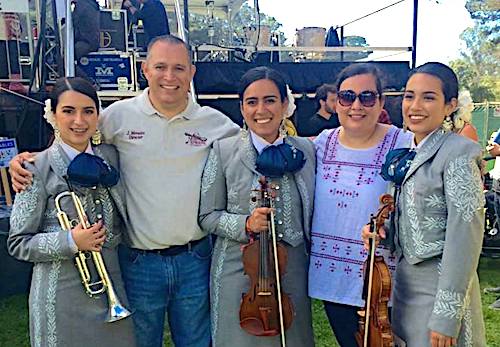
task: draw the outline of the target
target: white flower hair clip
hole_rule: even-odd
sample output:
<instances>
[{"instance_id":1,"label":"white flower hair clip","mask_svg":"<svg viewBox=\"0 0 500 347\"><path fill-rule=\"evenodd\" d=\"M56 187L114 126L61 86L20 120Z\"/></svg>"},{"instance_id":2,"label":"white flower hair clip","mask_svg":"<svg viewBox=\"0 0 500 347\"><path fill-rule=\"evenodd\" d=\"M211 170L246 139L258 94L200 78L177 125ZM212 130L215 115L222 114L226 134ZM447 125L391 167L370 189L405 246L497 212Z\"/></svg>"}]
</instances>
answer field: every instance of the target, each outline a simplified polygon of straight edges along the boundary
<instances>
[{"instance_id":1,"label":"white flower hair clip","mask_svg":"<svg viewBox=\"0 0 500 347\"><path fill-rule=\"evenodd\" d=\"M470 124L472 117L472 112L474 109L473 101L469 91L467 90L463 90L459 92L457 103L457 110L456 117L457 119Z\"/></svg>"},{"instance_id":2,"label":"white flower hair clip","mask_svg":"<svg viewBox=\"0 0 500 347\"><path fill-rule=\"evenodd\" d=\"M46 99L45 101L44 114L43 116L48 123L55 129L56 127L55 117L51 106L51 101L50 99Z\"/></svg>"},{"instance_id":3,"label":"white flower hair clip","mask_svg":"<svg viewBox=\"0 0 500 347\"><path fill-rule=\"evenodd\" d=\"M295 99L290 89L288 83L286 86L287 92L288 106L286 111L285 118L287 118L291 117L296 109L295 100Z\"/></svg>"}]
</instances>

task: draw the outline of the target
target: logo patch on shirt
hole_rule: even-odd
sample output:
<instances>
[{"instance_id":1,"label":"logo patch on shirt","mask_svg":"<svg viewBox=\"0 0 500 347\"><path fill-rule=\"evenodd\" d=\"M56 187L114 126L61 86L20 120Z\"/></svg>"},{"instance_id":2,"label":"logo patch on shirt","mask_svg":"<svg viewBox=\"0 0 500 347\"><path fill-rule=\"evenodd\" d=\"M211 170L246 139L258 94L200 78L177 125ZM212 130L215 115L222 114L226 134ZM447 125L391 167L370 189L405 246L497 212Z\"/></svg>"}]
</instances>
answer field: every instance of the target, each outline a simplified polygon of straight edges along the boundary
<instances>
[{"instance_id":1,"label":"logo patch on shirt","mask_svg":"<svg viewBox=\"0 0 500 347\"><path fill-rule=\"evenodd\" d=\"M144 131L132 130L128 130L125 135L129 140L139 140L143 138L145 134L145 132Z\"/></svg>"},{"instance_id":2,"label":"logo patch on shirt","mask_svg":"<svg viewBox=\"0 0 500 347\"><path fill-rule=\"evenodd\" d=\"M196 133L190 134L186 132L185 134L186 138L186 142L185 143L190 145L193 146L202 146L206 145L207 141L207 138L200 136L199 133Z\"/></svg>"}]
</instances>

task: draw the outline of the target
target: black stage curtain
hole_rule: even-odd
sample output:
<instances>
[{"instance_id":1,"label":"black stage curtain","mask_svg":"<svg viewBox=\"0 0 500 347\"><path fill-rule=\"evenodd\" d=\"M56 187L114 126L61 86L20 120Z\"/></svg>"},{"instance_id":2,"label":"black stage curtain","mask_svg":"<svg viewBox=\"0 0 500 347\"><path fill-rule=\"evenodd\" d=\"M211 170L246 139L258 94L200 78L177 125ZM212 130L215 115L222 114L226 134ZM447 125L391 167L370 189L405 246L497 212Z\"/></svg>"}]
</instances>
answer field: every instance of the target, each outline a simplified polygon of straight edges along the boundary
<instances>
[{"instance_id":1,"label":"black stage curtain","mask_svg":"<svg viewBox=\"0 0 500 347\"><path fill-rule=\"evenodd\" d=\"M293 120L300 134L305 120L316 112L316 106L314 100L307 97L305 93L314 93L319 86L325 83L335 83L338 73L351 63L347 62L308 62L306 63L271 63L266 65L282 73L294 94L303 94L303 97L296 98L295 103L297 107ZM237 94L239 81L243 74L251 68L264 65L263 64L212 62L196 62L195 87L198 95L211 94ZM373 62L381 71L385 79L383 83L386 90L399 91L403 90L410 69L408 62ZM241 126L242 118L239 108L239 103L237 99L221 99L199 99L200 104L213 107L224 113ZM386 98L385 108L388 112L394 125L401 127L402 123L401 106L401 97L390 96Z\"/></svg>"},{"instance_id":2,"label":"black stage curtain","mask_svg":"<svg viewBox=\"0 0 500 347\"><path fill-rule=\"evenodd\" d=\"M334 83L339 72L351 63L347 62L307 62L305 63L271 63L266 65L282 73L291 89L294 93L314 93L317 87L324 83ZM197 94L233 94L237 92L239 80L246 71L257 66L262 66L262 64L214 62L196 62L195 86ZM397 90L401 90L404 86L410 69L408 62L396 62L374 62L375 65L380 68L385 78L384 84L386 89Z\"/></svg>"}]
</instances>

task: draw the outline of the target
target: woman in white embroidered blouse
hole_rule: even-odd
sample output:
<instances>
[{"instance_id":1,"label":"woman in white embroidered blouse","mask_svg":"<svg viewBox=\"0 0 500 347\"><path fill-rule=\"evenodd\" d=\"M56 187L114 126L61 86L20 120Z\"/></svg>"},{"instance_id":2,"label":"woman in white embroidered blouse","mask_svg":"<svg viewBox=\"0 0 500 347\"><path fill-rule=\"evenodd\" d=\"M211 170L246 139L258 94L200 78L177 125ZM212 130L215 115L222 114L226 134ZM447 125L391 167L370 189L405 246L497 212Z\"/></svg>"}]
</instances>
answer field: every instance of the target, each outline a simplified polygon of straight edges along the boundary
<instances>
[{"instance_id":1,"label":"woman in white embroidered blouse","mask_svg":"<svg viewBox=\"0 0 500 347\"><path fill-rule=\"evenodd\" d=\"M352 64L339 73L337 84L337 110L341 127L334 129L325 130L315 139L317 163L315 201L311 236L312 240L311 257L309 268L309 295L323 301L330 324L340 345L347 347L356 347L355 333L358 329L358 310L365 304L362 297L363 279L363 263L367 256L359 236L359 231L369 220L371 214L377 212L380 195L386 192L388 184L380 176L381 167L387 152L394 148L409 147L412 135L394 126L377 123L384 104L381 72L372 64ZM378 252L383 255L390 268L394 269L395 259L391 257L388 250L380 248Z\"/></svg>"},{"instance_id":2,"label":"woman in white embroidered blouse","mask_svg":"<svg viewBox=\"0 0 500 347\"><path fill-rule=\"evenodd\" d=\"M479 283L476 272L483 238L484 200L480 170L481 164L481 149L476 143L456 133L460 115L460 104L457 113L458 82L454 71L442 63L427 63L413 70L406 85L402 106L404 122L415 134L416 155L400 183L400 191L396 206L394 233L390 233L389 238L394 241L399 261L396 269L393 290L393 303L392 318L393 332L405 341L408 347L485 346L484 326L481 307ZM365 227L362 235L366 242L369 232Z\"/></svg>"},{"instance_id":3,"label":"woman in white embroidered blouse","mask_svg":"<svg viewBox=\"0 0 500 347\"><path fill-rule=\"evenodd\" d=\"M85 291L74 260L77 251L96 251L101 253L117 295L124 305L128 306L120 271L116 248L120 241L123 224L117 213L124 213L124 201L116 170L111 167L118 167L118 157L115 149L107 145L91 146L91 138L97 142L96 132L99 109L99 102L96 92L90 83L80 78L63 78L56 83L50 98L46 103L45 118L54 127L55 141L48 149L37 154L33 162L25 165L33 175L33 182L22 192L17 194L11 214L8 247L10 254L17 258L34 264L29 300L30 338L32 346L82 346L135 346L132 320L127 318L111 323L105 323L109 304L105 294L90 298ZM56 195L69 190L68 181L72 181L72 187L81 200L91 226L85 230L80 223L68 231L60 227L55 206ZM71 198L60 199L60 205L70 220L77 219ZM88 174L73 182L69 168L72 163L78 163L78 158L86 161L75 172ZM105 169L89 171L89 166L93 163ZM97 278L91 265L93 281Z\"/></svg>"}]
</instances>

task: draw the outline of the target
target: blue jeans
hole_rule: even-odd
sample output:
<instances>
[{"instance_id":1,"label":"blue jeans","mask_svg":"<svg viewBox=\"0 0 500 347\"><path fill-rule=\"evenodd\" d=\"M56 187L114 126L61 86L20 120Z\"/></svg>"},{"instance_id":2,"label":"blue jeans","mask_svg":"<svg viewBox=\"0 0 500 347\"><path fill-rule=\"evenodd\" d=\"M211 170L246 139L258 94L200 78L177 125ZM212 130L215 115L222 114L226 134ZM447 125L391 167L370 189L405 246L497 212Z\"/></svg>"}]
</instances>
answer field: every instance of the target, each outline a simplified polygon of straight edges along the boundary
<instances>
[{"instance_id":1,"label":"blue jeans","mask_svg":"<svg viewBox=\"0 0 500 347\"><path fill-rule=\"evenodd\" d=\"M138 347L162 347L165 313L168 312L168 319L173 341L176 347L210 347L209 278L210 261L212 250L212 241L208 236L189 250L173 256L163 256L158 254L141 252L121 245L119 252L122 274L130 306L134 310L133 319L135 326Z\"/></svg>"}]
</instances>

